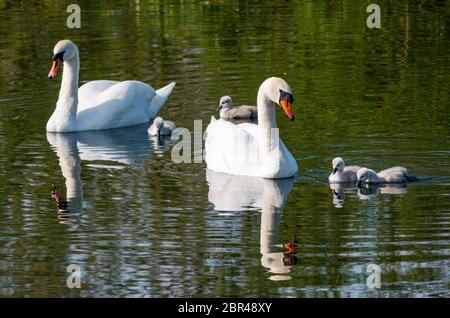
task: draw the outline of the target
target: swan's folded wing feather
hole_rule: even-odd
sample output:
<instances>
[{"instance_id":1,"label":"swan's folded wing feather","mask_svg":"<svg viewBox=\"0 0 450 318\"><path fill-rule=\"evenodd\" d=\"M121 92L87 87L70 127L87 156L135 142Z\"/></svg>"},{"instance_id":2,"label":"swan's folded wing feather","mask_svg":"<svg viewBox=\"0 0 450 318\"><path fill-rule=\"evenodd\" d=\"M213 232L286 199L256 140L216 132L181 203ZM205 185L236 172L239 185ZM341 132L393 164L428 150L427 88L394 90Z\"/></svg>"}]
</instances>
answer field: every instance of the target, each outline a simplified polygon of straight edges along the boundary
<instances>
[{"instance_id":1,"label":"swan's folded wing feather","mask_svg":"<svg viewBox=\"0 0 450 318\"><path fill-rule=\"evenodd\" d=\"M89 105L92 105L92 101L96 99L98 95L102 93L111 87L119 83L118 81L104 80L98 80L94 81L91 81L81 86L78 90L78 94L79 104L78 111L89 108Z\"/></svg>"},{"instance_id":2,"label":"swan's folded wing feather","mask_svg":"<svg viewBox=\"0 0 450 318\"><path fill-rule=\"evenodd\" d=\"M121 82L105 80L100 80L98 81L92 81L87 83L79 88L79 98L78 111L98 106L99 104L103 104L110 100L121 100L129 104L129 103L133 104L133 107L140 106L143 108L148 108L152 99L155 97L156 93L154 89L148 84L137 81L123 81Z\"/></svg>"},{"instance_id":3,"label":"swan's folded wing feather","mask_svg":"<svg viewBox=\"0 0 450 318\"><path fill-rule=\"evenodd\" d=\"M258 153L256 140L253 135L256 131L250 124L244 124L236 125L224 120L220 119L212 122L208 125L206 132L207 136L205 142L205 149L206 153L205 160L209 169L221 172L237 174L256 174L256 170L258 169L257 158Z\"/></svg>"},{"instance_id":4,"label":"swan's folded wing feather","mask_svg":"<svg viewBox=\"0 0 450 318\"><path fill-rule=\"evenodd\" d=\"M252 136L255 140L259 137L257 137L258 133L258 125L251 123L243 123L236 125L241 129L242 129Z\"/></svg>"},{"instance_id":5,"label":"swan's folded wing feather","mask_svg":"<svg viewBox=\"0 0 450 318\"><path fill-rule=\"evenodd\" d=\"M105 129L129 126L147 122L148 120L147 111L152 99L156 94L153 88L145 83L134 81L124 81L111 86L103 92L88 100L85 104L79 103L80 110L77 113L77 118L80 130L88 130Z\"/></svg>"}]
</instances>

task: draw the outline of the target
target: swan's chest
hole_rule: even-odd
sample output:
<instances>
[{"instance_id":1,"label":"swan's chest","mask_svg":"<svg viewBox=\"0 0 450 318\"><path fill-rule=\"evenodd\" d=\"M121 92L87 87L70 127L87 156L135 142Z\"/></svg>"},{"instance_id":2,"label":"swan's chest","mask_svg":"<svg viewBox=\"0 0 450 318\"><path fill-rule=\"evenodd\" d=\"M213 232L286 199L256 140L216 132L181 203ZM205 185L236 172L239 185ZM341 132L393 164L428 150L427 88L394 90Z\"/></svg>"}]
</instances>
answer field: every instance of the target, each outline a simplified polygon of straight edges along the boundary
<instances>
[{"instance_id":1,"label":"swan's chest","mask_svg":"<svg viewBox=\"0 0 450 318\"><path fill-rule=\"evenodd\" d=\"M76 119L75 115L69 112L65 112L57 110L54 111L54 112L48 121L46 126L46 130L50 132L69 132L76 131Z\"/></svg>"}]
</instances>

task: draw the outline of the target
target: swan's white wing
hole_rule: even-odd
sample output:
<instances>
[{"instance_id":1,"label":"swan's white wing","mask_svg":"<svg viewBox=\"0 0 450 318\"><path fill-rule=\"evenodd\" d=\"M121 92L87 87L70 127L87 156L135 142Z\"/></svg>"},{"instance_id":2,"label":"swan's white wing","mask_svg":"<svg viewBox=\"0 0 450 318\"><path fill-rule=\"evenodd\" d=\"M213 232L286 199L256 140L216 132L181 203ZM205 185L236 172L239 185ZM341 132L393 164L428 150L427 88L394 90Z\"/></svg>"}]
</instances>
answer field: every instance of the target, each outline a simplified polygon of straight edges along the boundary
<instances>
[{"instance_id":1,"label":"swan's white wing","mask_svg":"<svg viewBox=\"0 0 450 318\"><path fill-rule=\"evenodd\" d=\"M256 133L257 125L247 123L236 125L222 119L211 121L206 130L207 136L205 142L205 149L206 153L205 160L209 169L215 171L234 174L259 176L258 151L257 142L253 134Z\"/></svg>"},{"instance_id":2,"label":"swan's white wing","mask_svg":"<svg viewBox=\"0 0 450 318\"><path fill-rule=\"evenodd\" d=\"M167 100L175 86L174 82L156 91L150 85L137 81L126 81L120 82L103 80L101 81L92 81L79 88L79 100L77 118L79 125L78 130L88 130L107 129L135 125L147 122L156 116L157 113Z\"/></svg>"},{"instance_id":3,"label":"swan's white wing","mask_svg":"<svg viewBox=\"0 0 450 318\"><path fill-rule=\"evenodd\" d=\"M155 92L155 96L152 98L150 106L148 109L147 114L150 119L154 118L161 108L166 102L171 94L176 84L175 82L171 82L171 83L159 89Z\"/></svg>"},{"instance_id":4,"label":"swan's white wing","mask_svg":"<svg viewBox=\"0 0 450 318\"><path fill-rule=\"evenodd\" d=\"M103 93L103 92L119 82L118 81L104 80L97 80L95 81L91 81L83 85L79 88L78 93L79 102L78 111L80 111L86 108L90 105L93 105L92 101L96 99L99 94Z\"/></svg>"},{"instance_id":5,"label":"swan's white wing","mask_svg":"<svg viewBox=\"0 0 450 318\"><path fill-rule=\"evenodd\" d=\"M106 129L136 125L142 123L149 122L148 109L152 100L156 94L154 89L150 86L144 83L136 81L126 81L116 83L105 90L101 93L84 100L85 104L83 104L79 101L79 110L77 114L78 130L89 130Z\"/></svg>"},{"instance_id":6,"label":"swan's white wing","mask_svg":"<svg viewBox=\"0 0 450 318\"><path fill-rule=\"evenodd\" d=\"M294 176L298 170L297 162L277 134L280 132L275 130L271 132L277 136L278 136L279 147L278 151L273 152L268 156L260 156L257 158L259 166L258 175L265 178L275 179L278 178L288 178ZM241 128L254 138L255 142L255 149L258 145L259 136L261 131L258 125L249 123L243 123L238 125Z\"/></svg>"},{"instance_id":7,"label":"swan's white wing","mask_svg":"<svg viewBox=\"0 0 450 318\"><path fill-rule=\"evenodd\" d=\"M244 130L249 134L256 140L257 140L258 132L258 125L251 123L245 122L247 123L241 123L237 125L240 128Z\"/></svg>"},{"instance_id":8,"label":"swan's white wing","mask_svg":"<svg viewBox=\"0 0 450 318\"><path fill-rule=\"evenodd\" d=\"M265 155L261 155L259 148L259 143L261 131L257 124L245 123L236 125L222 119L216 120L213 119L207 129L207 135L205 143L206 154L205 159L208 168L215 171L233 174L252 176L257 176L265 178L287 178L295 175L298 169L296 161L280 139L276 139L279 141L279 146L269 153Z\"/></svg>"}]
</instances>

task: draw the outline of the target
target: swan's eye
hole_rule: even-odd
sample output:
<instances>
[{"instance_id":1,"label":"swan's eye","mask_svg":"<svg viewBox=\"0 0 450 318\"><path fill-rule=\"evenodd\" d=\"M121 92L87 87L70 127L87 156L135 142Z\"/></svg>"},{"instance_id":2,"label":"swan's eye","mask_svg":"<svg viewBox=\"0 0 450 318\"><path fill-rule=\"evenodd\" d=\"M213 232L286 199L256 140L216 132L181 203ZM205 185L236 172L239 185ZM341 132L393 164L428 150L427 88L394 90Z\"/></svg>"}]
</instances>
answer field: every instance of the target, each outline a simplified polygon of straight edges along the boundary
<instances>
[{"instance_id":1,"label":"swan's eye","mask_svg":"<svg viewBox=\"0 0 450 318\"><path fill-rule=\"evenodd\" d=\"M58 59L62 61L63 61L63 56L65 52L66 51L63 51L58 53L54 55L53 56L53 61L56 61Z\"/></svg>"},{"instance_id":2,"label":"swan's eye","mask_svg":"<svg viewBox=\"0 0 450 318\"><path fill-rule=\"evenodd\" d=\"M293 95L289 93L282 90L280 90L280 101L284 99L286 99L290 102L288 103L293 103L294 101Z\"/></svg>"}]
</instances>

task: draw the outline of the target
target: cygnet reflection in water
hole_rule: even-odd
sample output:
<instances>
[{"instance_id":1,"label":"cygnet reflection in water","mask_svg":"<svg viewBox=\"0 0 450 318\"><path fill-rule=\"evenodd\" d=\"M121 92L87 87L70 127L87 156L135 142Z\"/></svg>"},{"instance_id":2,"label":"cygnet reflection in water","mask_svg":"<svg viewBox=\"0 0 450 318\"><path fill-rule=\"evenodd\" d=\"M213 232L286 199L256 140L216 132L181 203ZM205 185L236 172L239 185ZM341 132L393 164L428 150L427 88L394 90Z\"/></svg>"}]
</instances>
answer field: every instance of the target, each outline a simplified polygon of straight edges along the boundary
<instances>
[{"instance_id":1,"label":"cygnet reflection in water","mask_svg":"<svg viewBox=\"0 0 450 318\"><path fill-rule=\"evenodd\" d=\"M399 195L406 194L407 191L406 184L377 184L369 185L362 187L357 187L353 185L348 184L336 183L332 183L329 185L332 192L333 200L332 198L333 205L337 208L343 208L345 202L346 196L346 192L351 192L356 191L357 195L360 200L368 200L372 199L376 197L380 194L395 195Z\"/></svg>"}]
</instances>

